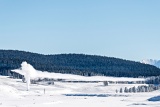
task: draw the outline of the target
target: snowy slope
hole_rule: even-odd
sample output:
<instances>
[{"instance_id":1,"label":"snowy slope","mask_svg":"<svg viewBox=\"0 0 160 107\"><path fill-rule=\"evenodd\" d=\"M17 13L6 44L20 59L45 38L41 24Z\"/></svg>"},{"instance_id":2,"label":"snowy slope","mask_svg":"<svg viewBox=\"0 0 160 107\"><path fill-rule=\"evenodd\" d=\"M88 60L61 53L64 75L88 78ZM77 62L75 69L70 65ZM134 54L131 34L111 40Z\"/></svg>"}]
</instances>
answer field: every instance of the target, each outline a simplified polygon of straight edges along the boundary
<instances>
[{"instance_id":1,"label":"snowy slope","mask_svg":"<svg viewBox=\"0 0 160 107\"><path fill-rule=\"evenodd\" d=\"M153 65L159 68L160 68L160 60L147 59L146 60L142 60L141 63Z\"/></svg>"}]
</instances>

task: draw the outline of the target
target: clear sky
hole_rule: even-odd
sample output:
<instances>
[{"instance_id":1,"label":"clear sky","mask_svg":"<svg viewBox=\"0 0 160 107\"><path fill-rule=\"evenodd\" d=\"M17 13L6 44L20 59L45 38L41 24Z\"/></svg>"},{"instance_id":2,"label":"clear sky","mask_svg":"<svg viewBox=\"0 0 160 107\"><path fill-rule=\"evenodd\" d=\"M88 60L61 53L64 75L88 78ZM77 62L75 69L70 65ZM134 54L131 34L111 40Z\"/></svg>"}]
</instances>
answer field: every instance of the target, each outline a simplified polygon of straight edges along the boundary
<instances>
[{"instance_id":1,"label":"clear sky","mask_svg":"<svg viewBox=\"0 0 160 107\"><path fill-rule=\"evenodd\" d=\"M79 53L99 55L114 57L138 61L144 59L160 59L160 0L0 0L0 49L7 49L22 50L45 54L75 53Z\"/></svg>"}]
</instances>

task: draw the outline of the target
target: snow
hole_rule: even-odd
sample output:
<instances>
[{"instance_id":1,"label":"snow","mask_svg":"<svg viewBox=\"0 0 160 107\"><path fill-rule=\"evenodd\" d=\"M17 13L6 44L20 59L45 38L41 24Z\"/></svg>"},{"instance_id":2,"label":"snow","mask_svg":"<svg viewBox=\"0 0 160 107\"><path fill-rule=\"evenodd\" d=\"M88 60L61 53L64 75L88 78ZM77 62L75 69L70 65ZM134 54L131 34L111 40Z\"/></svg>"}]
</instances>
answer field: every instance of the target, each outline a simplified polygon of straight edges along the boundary
<instances>
[{"instance_id":1,"label":"snow","mask_svg":"<svg viewBox=\"0 0 160 107\"><path fill-rule=\"evenodd\" d=\"M61 79L69 81L71 80L74 81L144 81L144 78L126 78L122 77L120 78L114 77L98 76L87 77L76 75L69 74L53 73L39 71L35 69L34 68L34 67L26 62L22 62L21 67L22 65L21 69L16 69L11 71L18 73L22 75L24 75L25 78L29 77L28 76L28 74L31 79L40 78L48 78Z\"/></svg>"},{"instance_id":2,"label":"snow","mask_svg":"<svg viewBox=\"0 0 160 107\"><path fill-rule=\"evenodd\" d=\"M30 87L30 91L26 91L26 84L21 81L23 80L19 79L14 79L6 77L0 76L0 106L3 107L54 107L52 106L61 107L80 107L84 106L85 107L89 106L94 107L107 107L105 106L114 107L126 107L140 107L138 106L147 107L151 106L154 107L158 107L160 103L159 101L156 102L148 101L148 99L158 95L159 91L152 92L148 93L116 93L115 90L118 89L126 87L131 87L140 85L142 84L109 84L109 86L103 86L103 82L91 83L75 83L59 82L55 82L55 85L45 85L31 84ZM44 88L45 90L45 95L44 92Z\"/></svg>"},{"instance_id":3,"label":"snow","mask_svg":"<svg viewBox=\"0 0 160 107\"><path fill-rule=\"evenodd\" d=\"M47 78L62 79L66 80L70 81L68 80L83 81L144 81L144 78L130 78L120 77L122 78L112 77L98 76L86 77L77 75L67 74L56 73L52 73L37 71L37 77L43 78Z\"/></svg>"},{"instance_id":4,"label":"snow","mask_svg":"<svg viewBox=\"0 0 160 107\"><path fill-rule=\"evenodd\" d=\"M129 88L134 86L138 87L140 85L148 85L146 84L109 84L108 86L104 86L102 81L140 81L145 79L143 78L126 78L110 77L98 76L90 77L86 77L75 75L68 74L52 73L44 72L35 70L31 65L27 65L30 69L30 76L32 78L46 78L63 79L71 81L79 81L77 80L86 81L98 81L96 82L70 82L56 81L55 80L54 85L49 85L44 83L42 84L32 84L30 85L30 89L28 92L26 88L26 83L23 83L21 79L13 79L8 77L0 76L0 106L3 107L54 107L52 106L59 107L107 107L105 106L114 107L140 107L138 106L145 107L159 107L160 103L158 94L159 94L159 90L153 92L143 93L116 93L116 90L120 90L120 88L124 89L125 87ZM24 69L23 69L17 69L12 71L20 73L23 75L25 75ZM32 69L36 75L32 76ZM28 68L24 68L27 70L28 70Z\"/></svg>"}]
</instances>

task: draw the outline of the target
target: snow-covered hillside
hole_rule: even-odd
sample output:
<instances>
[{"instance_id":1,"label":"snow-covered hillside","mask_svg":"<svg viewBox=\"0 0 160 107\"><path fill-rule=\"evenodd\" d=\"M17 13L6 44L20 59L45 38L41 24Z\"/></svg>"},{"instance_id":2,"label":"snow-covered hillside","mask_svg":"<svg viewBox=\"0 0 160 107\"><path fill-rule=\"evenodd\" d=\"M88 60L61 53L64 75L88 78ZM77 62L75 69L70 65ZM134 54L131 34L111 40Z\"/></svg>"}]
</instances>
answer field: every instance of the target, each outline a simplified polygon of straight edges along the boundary
<instances>
[{"instance_id":1,"label":"snow-covered hillside","mask_svg":"<svg viewBox=\"0 0 160 107\"><path fill-rule=\"evenodd\" d=\"M147 59L143 60L142 59L141 63L153 65L159 68L160 68L160 60Z\"/></svg>"}]
</instances>

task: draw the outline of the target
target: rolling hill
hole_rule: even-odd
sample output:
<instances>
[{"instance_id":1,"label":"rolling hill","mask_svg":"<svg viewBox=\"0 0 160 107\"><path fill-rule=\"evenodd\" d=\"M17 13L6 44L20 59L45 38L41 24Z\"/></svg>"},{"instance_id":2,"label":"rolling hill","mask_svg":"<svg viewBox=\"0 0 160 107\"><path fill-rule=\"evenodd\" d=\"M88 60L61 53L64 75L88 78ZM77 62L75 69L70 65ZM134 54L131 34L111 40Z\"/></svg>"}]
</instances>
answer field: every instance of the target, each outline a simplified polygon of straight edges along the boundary
<instances>
[{"instance_id":1,"label":"rolling hill","mask_svg":"<svg viewBox=\"0 0 160 107\"><path fill-rule=\"evenodd\" d=\"M137 62L110 57L92 55L78 54L64 54L50 55L46 55L28 52L15 50L0 50L0 74L3 75L8 75L8 74L10 70L20 68L20 64L24 61L26 61L32 65L38 70L52 72L58 73L73 74L85 76L89 76L102 75L106 76L125 77L130 77L149 76L155 76L160 75L160 69L154 66Z\"/></svg>"}]
</instances>

